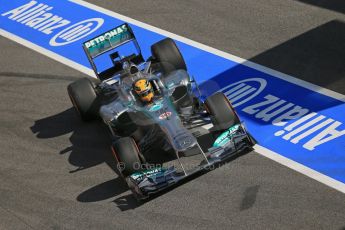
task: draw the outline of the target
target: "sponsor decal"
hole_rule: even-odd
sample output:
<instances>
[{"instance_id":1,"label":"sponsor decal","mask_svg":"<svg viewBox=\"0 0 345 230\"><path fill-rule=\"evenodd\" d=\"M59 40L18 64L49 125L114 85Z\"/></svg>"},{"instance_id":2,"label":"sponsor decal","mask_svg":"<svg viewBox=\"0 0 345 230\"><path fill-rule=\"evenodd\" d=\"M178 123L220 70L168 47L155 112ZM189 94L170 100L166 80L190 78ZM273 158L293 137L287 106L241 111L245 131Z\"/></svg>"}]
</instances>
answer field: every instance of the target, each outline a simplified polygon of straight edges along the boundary
<instances>
[{"instance_id":1,"label":"sponsor decal","mask_svg":"<svg viewBox=\"0 0 345 230\"><path fill-rule=\"evenodd\" d=\"M153 169L145 170L141 172L137 172L132 174L130 177L135 180L140 180L145 177L149 177L151 175L163 172L166 170L162 168L155 168Z\"/></svg>"},{"instance_id":2,"label":"sponsor decal","mask_svg":"<svg viewBox=\"0 0 345 230\"><path fill-rule=\"evenodd\" d=\"M228 143L234 135L238 129L240 125L234 125L220 135L216 140L213 145L213 147L222 147Z\"/></svg>"},{"instance_id":3,"label":"sponsor decal","mask_svg":"<svg viewBox=\"0 0 345 230\"><path fill-rule=\"evenodd\" d=\"M40 32L45 35L51 35L56 33L50 40L49 44L52 46L61 46L69 44L81 39L87 36L95 31L103 25L104 21L102 18L93 18L84 20L80 22L75 23L71 25L71 20L63 18L62 16L58 15L53 12L54 7L48 5L37 1L31 1L23 5L5 12L1 14L2 17L6 17L11 20L33 29L34 30ZM57 34L57 30L61 30L62 28L66 28L61 31Z\"/></svg>"},{"instance_id":4,"label":"sponsor decal","mask_svg":"<svg viewBox=\"0 0 345 230\"><path fill-rule=\"evenodd\" d=\"M187 136L179 143L182 148L190 146L192 144L193 140L190 136Z\"/></svg>"},{"instance_id":5,"label":"sponsor decal","mask_svg":"<svg viewBox=\"0 0 345 230\"><path fill-rule=\"evenodd\" d=\"M258 120L269 123L282 129L271 134L274 136L279 137L293 144L302 144L302 147L310 151L314 150L316 147L329 142L344 135L345 133L345 129L339 129L342 123L341 122L303 107L287 101L271 94L268 94L263 97L260 102L253 104L249 103L251 99L258 96L265 88L267 83L264 79L258 78L251 78L237 82L225 87L221 90L229 99L233 103L234 107L244 104L246 105L241 111L253 117Z\"/></svg>"},{"instance_id":6,"label":"sponsor decal","mask_svg":"<svg viewBox=\"0 0 345 230\"><path fill-rule=\"evenodd\" d=\"M105 33L105 34L99 36L89 41L84 43L86 47L87 48L91 48L97 46L105 41L110 40L115 37L117 37L124 33L128 31L128 28L126 24L123 25Z\"/></svg>"},{"instance_id":7,"label":"sponsor decal","mask_svg":"<svg viewBox=\"0 0 345 230\"><path fill-rule=\"evenodd\" d=\"M94 32L103 25L104 20L101 18L91 18L93 19L88 19L77 23L68 27L57 34L50 40L49 44L52 46L61 46L72 43L85 37Z\"/></svg>"},{"instance_id":8,"label":"sponsor decal","mask_svg":"<svg viewBox=\"0 0 345 230\"><path fill-rule=\"evenodd\" d=\"M162 101L158 102L157 102L152 105L149 109L150 112L154 112L160 110L163 106Z\"/></svg>"},{"instance_id":9,"label":"sponsor decal","mask_svg":"<svg viewBox=\"0 0 345 230\"><path fill-rule=\"evenodd\" d=\"M103 34L95 38L84 43L84 47L88 50L89 54L93 57L95 57L114 48L131 39L132 38L132 34L130 33L129 29L126 24L124 24Z\"/></svg>"},{"instance_id":10,"label":"sponsor decal","mask_svg":"<svg viewBox=\"0 0 345 230\"><path fill-rule=\"evenodd\" d=\"M159 119L162 120L168 119L172 114L170 111L166 111L168 112L165 112L159 116Z\"/></svg>"},{"instance_id":11,"label":"sponsor decal","mask_svg":"<svg viewBox=\"0 0 345 230\"><path fill-rule=\"evenodd\" d=\"M225 87L220 90L221 91L225 94L231 102L234 107L239 106L249 101L261 93L265 88L267 84L266 80L262 78L250 78L248 79L242 80L229 85ZM252 83L250 84L245 84L247 83Z\"/></svg>"}]
</instances>

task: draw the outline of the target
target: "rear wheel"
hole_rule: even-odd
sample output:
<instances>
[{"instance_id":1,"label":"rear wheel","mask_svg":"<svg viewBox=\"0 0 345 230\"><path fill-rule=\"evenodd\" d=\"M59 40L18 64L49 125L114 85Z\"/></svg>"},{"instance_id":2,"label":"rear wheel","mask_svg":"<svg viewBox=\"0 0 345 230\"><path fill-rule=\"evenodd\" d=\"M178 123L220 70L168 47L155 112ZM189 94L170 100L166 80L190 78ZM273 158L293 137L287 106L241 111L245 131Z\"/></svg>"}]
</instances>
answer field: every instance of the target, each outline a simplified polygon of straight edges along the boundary
<instances>
[{"instance_id":1,"label":"rear wheel","mask_svg":"<svg viewBox=\"0 0 345 230\"><path fill-rule=\"evenodd\" d=\"M72 103L74 107L80 116L83 121L90 121L96 119L98 115L97 95L94 88L93 83L87 78L82 78L68 85L67 90Z\"/></svg>"},{"instance_id":2,"label":"rear wheel","mask_svg":"<svg viewBox=\"0 0 345 230\"><path fill-rule=\"evenodd\" d=\"M166 75L175 70L181 69L186 70L187 70L187 68L184 60L175 42L170 38L166 38L152 45L151 48L152 55L156 63L157 62L160 66L160 68L163 72Z\"/></svg>"},{"instance_id":3,"label":"rear wheel","mask_svg":"<svg viewBox=\"0 0 345 230\"><path fill-rule=\"evenodd\" d=\"M133 138L129 137L124 137L119 139L112 144L112 149L114 156L116 159L118 164L118 168L124 177L126 177L136 172L140 171L141 167L141 162L139 156L140 153L136 143L135 142Z\"/></svg>"},{"instance_id":4,"label":"rear wheel","mask_svg":"<svg viewBox=\"0 0 345 230\"><path fill-rule=\"evenodd\" d=\"M213 126L214 124L213 130L217 131L224 130L236 124L240 123L239 117L237 115L230 102L225 96L222 92L217 92L206 99L205 103L206 109L207 109L210 115Z\"/></svg>"}]
</instances>

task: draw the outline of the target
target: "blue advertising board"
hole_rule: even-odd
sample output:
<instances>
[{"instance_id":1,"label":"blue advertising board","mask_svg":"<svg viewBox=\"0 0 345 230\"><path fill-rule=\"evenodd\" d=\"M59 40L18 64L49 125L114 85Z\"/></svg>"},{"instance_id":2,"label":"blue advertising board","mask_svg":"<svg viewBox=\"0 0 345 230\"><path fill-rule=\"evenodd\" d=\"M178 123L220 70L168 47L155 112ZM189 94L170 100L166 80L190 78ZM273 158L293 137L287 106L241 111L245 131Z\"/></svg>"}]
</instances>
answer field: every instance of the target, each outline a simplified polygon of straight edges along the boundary
<instances>
[{"instance_id":1,"label":"blue advertising board","mask_svg":"<svg viewBox=\"0 0 345 230\"><path fill-rule=\"evenodd\" d=\"M345 107L344 100L334 98L259 70L195 47L183 42L176 41L186 61L189 73L199 82L202 92L206 96L218 91L224 92L234 105L249 130L260 145L296 162L345 184L345 115ZM0 5L0 28L4 31L17 36L36 45L66 58L85 67L91 68L82 48L82 43L116 27L124 23L124 21L104 13L67 0L12 0ZM140 45L145 58L150 57L150 46L166 36L130 23Z\"/></svg>"}]
</instances>

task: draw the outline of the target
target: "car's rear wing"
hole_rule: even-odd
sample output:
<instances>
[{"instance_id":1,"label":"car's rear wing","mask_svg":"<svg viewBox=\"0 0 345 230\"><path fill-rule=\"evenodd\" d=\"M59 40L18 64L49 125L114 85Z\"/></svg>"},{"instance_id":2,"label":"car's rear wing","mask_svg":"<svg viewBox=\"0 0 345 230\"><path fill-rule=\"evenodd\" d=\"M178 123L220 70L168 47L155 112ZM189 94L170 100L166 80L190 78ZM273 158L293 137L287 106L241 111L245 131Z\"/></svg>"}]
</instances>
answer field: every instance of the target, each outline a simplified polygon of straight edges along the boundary
<instances>
[{"instance_id":1,"label":"car's rear wing","mask_svg":"<svg viewBox=\"0 0 345 230\"><path fill-rule=\"evenodd\" d=\"M135 38L134 34L131 29L127 23L125 23L100 35L94 38L83 43L83 47L89 58L93 59L100 55L109 51L121 45L130 41L135 40Z\"/></svg>"},{"instance_id":2,"label":"car's rear wing","mask_svg":"<svg viewBox=\"0 0 345 230\"><path fill-rule=\"evenodd\" d=\"M118 52L111 53L109 54L111 59L114 64L114 66L99 72L96 65L94 61L95 58L112 50L116 49L116 48L129 42L133 42L137 52L136 56L137 62L142 62L143 60L140 47L132 30L130 26L126 23L125 23L117 27L95 37L83 43L83 48L92 67L97 77L102 81L110 77L115 73L120 70L121 70L122 66L117 65L113 62L118 56Z\"/></svg>"}]
</instances>

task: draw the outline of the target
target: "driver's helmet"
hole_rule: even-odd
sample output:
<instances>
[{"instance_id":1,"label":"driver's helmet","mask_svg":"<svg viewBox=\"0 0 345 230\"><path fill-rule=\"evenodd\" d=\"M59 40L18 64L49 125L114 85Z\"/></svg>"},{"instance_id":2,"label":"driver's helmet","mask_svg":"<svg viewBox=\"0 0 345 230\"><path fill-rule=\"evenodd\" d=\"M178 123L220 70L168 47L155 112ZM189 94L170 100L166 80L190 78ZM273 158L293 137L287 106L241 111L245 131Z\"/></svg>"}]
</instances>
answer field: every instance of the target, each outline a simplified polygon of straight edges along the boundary
<instances>
[{"instance_id":1,"label":"driver's helmet","mask_svg":"<svg viewBox=\"0 0 345 230\"><path fill-rule=\"evenodd\" d=\"M146 79L142 79L144 78L136 80L133 84L133 88L136 93L139 97L142 102L146 102L147 103L151 102L154 96L154 92L151 83Z\"/></svg>"}]
</instances>

